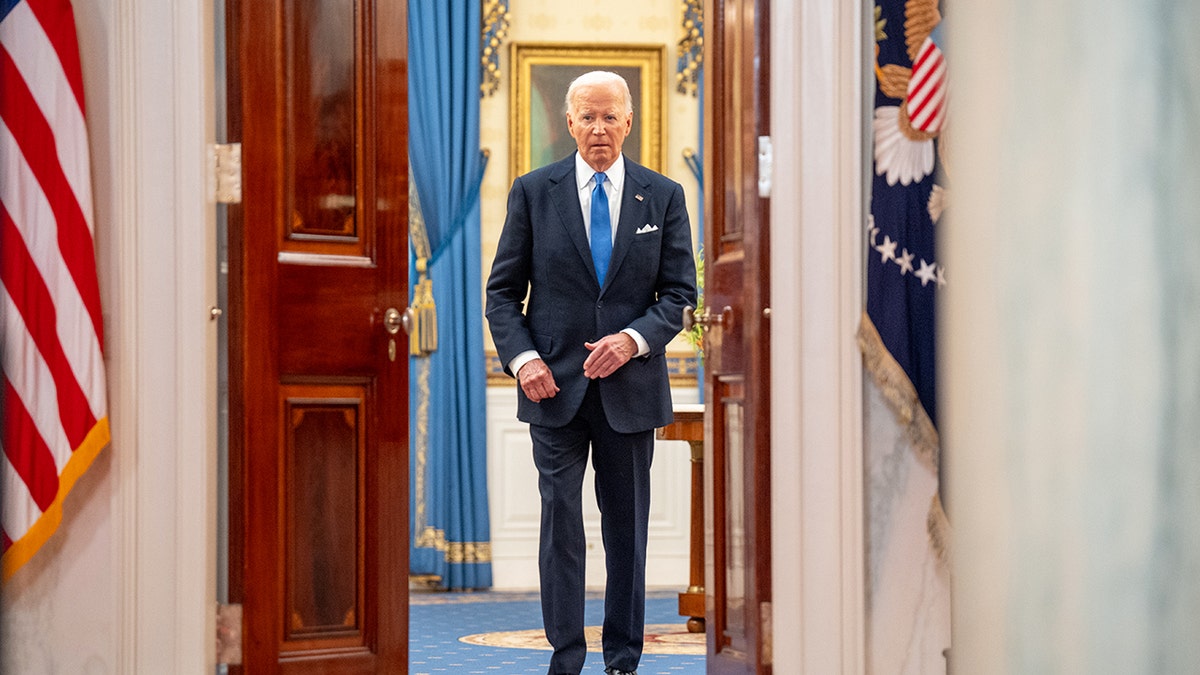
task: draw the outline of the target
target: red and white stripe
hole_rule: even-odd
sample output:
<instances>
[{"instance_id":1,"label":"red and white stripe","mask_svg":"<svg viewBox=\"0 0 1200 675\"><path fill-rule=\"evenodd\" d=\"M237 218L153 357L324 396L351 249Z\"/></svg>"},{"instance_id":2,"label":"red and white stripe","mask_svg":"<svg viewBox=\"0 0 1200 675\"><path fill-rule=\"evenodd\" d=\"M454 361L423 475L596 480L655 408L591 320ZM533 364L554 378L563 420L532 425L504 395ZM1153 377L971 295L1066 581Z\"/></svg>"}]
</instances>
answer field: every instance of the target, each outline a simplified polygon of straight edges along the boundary
<instances>
[{"instance_id":1,"label":"red and white stripe","mask_svg":"<svg viewBox=\"0 0 1200 675\"><path fill-rule=\"evenodd\" d=\"M946 114L947 90L948 86L944 56L933 40L927 37L920 48L907 89L907 109L910 122L914 128L930 133L940 132Z\"/></svg>"},{"instance_id":2,"label":"red and white stripe","mask_svg":"<svg viewBox=\"0 0 1200 675\"><path fill-rule=\"evenodd\" d=\"M0 539L3 545L3 577L5 581L31 558L57 528L65 496L109 440L101 315L95 260L90 165L84 110L82 79L73 13L69 0L20 0L0 21L0 352L3 460L0 464Z\"/></svg>"}]
</instances>

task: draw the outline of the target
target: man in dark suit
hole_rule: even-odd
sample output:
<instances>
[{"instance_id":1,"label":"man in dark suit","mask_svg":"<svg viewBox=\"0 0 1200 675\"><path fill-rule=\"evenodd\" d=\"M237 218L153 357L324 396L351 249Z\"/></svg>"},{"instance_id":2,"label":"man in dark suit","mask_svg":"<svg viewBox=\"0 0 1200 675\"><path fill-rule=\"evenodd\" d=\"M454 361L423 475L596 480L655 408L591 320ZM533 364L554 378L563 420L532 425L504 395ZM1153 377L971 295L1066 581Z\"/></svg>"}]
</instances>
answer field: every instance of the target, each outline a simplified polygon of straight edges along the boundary
<instances>
[{"instance_id":1,"label":"man in dark suit","mask_svg":"<svg viewBox=\"0 0 1200 675\"><path fill-rule=\"evenodd\" d=\"M641 655L644 625L645 566L654 429L673 421L665 346L681 330L682 310L696 302L696 271L682 186L622 156L621 146L632 125L632 104L627 83L614 73L590 72L575 80L568 89L566 122L579 150L571 156L517 178L510 191L505 222L487 286L487 319L505 371L518 379L518 419L529 423L542 503L539 561L544 626L553 650L550 675L580 673L587 655L584 634L584 565L586 556L581 491L590 445L607 571L602 645L607 673L635 673Z\"/></svg>"}]
</instances>

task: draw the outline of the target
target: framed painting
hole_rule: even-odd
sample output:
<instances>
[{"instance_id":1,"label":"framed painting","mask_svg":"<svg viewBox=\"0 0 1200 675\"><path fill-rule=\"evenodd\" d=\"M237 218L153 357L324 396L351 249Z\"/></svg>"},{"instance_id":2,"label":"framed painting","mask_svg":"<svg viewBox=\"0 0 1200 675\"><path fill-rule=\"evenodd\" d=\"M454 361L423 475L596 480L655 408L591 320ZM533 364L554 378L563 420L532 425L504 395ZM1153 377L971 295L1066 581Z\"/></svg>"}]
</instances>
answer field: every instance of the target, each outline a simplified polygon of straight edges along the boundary
<instances>
[{"instance_id":1,"label":"framed painting","mask_svg":"<svg viewBox=\"0 0 1200 675\"><path fill-rule=\"evenodd\" d=\"M527 172L566 157L577 148L567 128L565 101L566 90L573 79L590 70L606 70L622 75L629 85L633 101L633 122L631 131L623 146L624 153L633 160L656 171L661 171L662 159L665 46L651 45L544 43L513 43L510 107L510 167L512 179Z\"/></svg>"}]
</instances>

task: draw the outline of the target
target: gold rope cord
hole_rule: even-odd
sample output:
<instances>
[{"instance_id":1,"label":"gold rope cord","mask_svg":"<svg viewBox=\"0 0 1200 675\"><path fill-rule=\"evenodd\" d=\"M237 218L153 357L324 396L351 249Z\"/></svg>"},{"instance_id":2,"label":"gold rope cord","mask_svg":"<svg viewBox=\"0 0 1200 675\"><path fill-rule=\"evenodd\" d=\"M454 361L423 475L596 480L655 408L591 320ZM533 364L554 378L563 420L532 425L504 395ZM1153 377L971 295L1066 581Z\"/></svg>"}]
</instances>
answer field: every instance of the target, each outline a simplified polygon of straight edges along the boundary
<instances>
[{"instance_id":1,"label":"gold rope cord","mask_svg":"<svg viewBox=\"0 0 1200 675\"><path fill-rule=\"evenodd\" d=\"M911 78L911 69L893 64L888 64L881 67L876 65L879 82L880 89L887 97L902 100L906 98L908 85Z\"/></svg>"},{"instance_id":2,"label":"gold rope cord","mask_svg":"<svg viewBox=\"0 0 1200 675\"><path fill-rule=\"evenodd\" d=\"M926 39L940 21L941 16L938 10L938 0L907 0L905 7L905 44L910 61L915 63L921 46Z\"/></svg>"}]
</instances>

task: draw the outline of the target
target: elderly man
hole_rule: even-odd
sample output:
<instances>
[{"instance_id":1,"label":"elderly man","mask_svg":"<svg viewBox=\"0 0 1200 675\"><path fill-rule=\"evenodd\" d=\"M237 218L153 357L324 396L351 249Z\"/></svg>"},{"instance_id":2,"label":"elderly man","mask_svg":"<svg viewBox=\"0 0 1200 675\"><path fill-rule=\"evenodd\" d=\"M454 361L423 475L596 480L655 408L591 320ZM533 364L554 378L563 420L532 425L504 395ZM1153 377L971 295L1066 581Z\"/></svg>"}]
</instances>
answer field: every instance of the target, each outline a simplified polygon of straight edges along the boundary
<instances>
[{"instance_id":1,"label":"elderly man","mask_svg":"<svg viewBox=\"0 0 1200 675\"><path fill-rule=\"evenodd\" d=\"M643 647L646 548L654 429L673 421L665 347L681 328L682 309L696 302L696 279L689 221L682 186L626 158L620 150L633 122L632 100L625 80L612 72L588 72L571 83L566 94L566 124L579 149L571 156L517 178L510 191L506 218L487 287L487 319L505 371L518 379L518 419L529 423L542 503L539 560L544 627L553 649L549 674L580 673L586 658L584 630L584 567L586 555L581 490L590 447L607 569L602 644L607 673L635 673Z\"/></svg>"}]
</instances>

